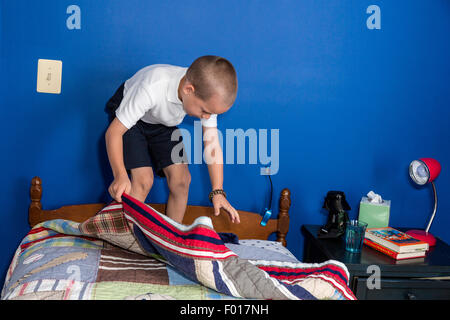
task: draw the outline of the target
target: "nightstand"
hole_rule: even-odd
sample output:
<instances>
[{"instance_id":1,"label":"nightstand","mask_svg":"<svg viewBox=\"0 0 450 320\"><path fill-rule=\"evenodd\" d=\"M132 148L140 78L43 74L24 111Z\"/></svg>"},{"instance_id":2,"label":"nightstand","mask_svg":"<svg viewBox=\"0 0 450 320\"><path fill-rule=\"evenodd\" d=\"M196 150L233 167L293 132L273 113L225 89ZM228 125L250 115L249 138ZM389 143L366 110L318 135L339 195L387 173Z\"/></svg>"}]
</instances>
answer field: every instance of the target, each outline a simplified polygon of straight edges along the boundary
<instances>
[{"instance_id":1,"label":"nightstand","mask_svg":"<svg viewBox=\"0 0 450 320\"><path fill-rule=\"evenodd\" d=\"M344 237L337 239L318 239L317 235L320 227L319 225L305 225L300 229L305 237L303 263L317 263L332 259L344 263L347 267L350 274L350 287L358 299L365 300L379 300L394 299L399 300L418 299L422 300L431 299L450 299L450 246L438 238L435 246L430 248L425 258L411 259L397 261L382 253L365 245L360 253L350 253L345 250ZM407 228L396 228L402 231L410 230ZM378 273L379 284L374 280Z\"/></svg>"}]
</instances>

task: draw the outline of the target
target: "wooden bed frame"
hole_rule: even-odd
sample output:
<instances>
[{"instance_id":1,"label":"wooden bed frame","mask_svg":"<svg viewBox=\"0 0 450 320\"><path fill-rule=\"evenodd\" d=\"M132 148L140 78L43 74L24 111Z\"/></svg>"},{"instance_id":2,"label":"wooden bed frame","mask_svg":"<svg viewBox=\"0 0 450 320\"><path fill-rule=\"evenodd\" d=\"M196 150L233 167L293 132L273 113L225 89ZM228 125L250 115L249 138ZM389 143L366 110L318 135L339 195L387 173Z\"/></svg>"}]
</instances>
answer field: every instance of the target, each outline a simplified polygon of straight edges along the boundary
<instances>
[{"instance_id":1,"label":"wooden bed frame","mask_svg":"<svg viewBox=\"0 0 450 320\"><path fill-rule=\"evenodd\" d=\"M286 188L281 191L279 202L279 210L277 219L270 219L264 227L259 224L262 218L260 214L245 211L237 210L240 217L240 224L231 223L228 214L222 210L220 216L214 216L214 211L213 207L188 205L184 216L183 223L189 225L197 218L201 216L210 216L216 232L231 232L237 235L239 239L268 239L269 235L275 232L277 233L277 240L286 246L286 236L289 229L289 210L291 202L289 189ZM31 202L29 208L29 224L32 227L41 222L54 219L64 219L78 222L82 222L93 216L103 208L107 204L103 203L72 205L61 207L55 210L43 210L41 202L42 194L42 180L38 177L34 177L31 182L30 193ZM165 204L148 204L161 213L165 213Z\"/></svg>"}]
</instances>

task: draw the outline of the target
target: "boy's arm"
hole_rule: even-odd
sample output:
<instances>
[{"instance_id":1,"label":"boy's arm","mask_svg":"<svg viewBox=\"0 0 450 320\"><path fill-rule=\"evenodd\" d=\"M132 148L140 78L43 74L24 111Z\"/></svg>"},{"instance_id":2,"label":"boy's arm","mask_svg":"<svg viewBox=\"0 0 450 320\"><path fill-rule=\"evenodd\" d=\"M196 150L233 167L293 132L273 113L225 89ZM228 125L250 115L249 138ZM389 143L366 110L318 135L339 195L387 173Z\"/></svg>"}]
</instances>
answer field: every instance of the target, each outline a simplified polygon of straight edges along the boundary
<instances>
[{"instance_id":1,"label":"boy's arm","mask_svg":"<svg viewBox=\"0 0 450 320\"><path fill-rule=\"evenodd\" d=\"M121 197L124 192L129 193L131 189L131 183L124 165L123 154L123 135L127 130L135 125L144 114L154 106L152 98L147 88L139 84L135 85L128 89L115 113L116 116L110 125L105 135L106 144L109 161L114 175L114 180L108 189L110 194L116 201L121 202Z\"/></svg>"},{"instance_id":2,"label":"boy's arm","mask_svg":"<svg viewBox=\"0 0 450 320\"><path fill-rule=\"evenodd\" d=\"M206 161L211 182L212 190L223 189L223 153L219 142L217 128L215 127L203 127L203 133L204 149L205 161ZM216 216L220 214L220 208L224 209L229 213L232 222L240 223L239 214L231 205L223 194L217 194L213 196L212 201Z\"/></svg>"},{"instance_id":3,"label":"boy's arm","mask_svg":"<svg viewBox=\"0 0 450 320\"><path fill-rule=\"evenodd\" d=\"M131 183L124 165L123 156L123 142L122 138L124 133L128 130L117 118L114 118L107 130L105 134L105 138L108 157L112 169L114 180L109 188L109 192L116 201L121 202L121 196L123 192L129 193L131 187Z\"/></svg>"}]
</instances>

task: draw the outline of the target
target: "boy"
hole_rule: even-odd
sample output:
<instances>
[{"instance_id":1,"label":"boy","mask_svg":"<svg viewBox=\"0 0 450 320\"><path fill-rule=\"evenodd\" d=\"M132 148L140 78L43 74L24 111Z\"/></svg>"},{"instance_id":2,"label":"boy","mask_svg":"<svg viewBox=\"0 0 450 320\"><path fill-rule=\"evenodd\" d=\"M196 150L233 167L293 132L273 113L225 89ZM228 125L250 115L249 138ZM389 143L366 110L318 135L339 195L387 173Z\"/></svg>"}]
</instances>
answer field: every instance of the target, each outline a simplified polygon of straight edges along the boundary
<instances>
[{"instance_id":1,"label":"boy","mask_svg":"<svg viewBox=\"0 0 450 320\"><path fill-rule=\"evenodd\" d=\"M209 198L213 204L215 215L220 214L220 207L229 213L232 222L240 223L238 212L227 201L223 186L223 157L217 134L217 115L226 112L234 103L237 92L237 78L233 65L227 60L217 56L204 56L195 60L189 68L167 65L152 65L142 69L120 86L106 106L112 120L106 132L105 137L108 156L113 173L114 179L109 188L110 195L119 202L124 192L139 200L144 202L152 186L155 173L162 177L166 177L170 193L166 208L166 215L181 224L186 209L190 180L190 175L184 151L182 149L182 158L172 156L172 150L180 141L172 141L172 135L187 114L201 119L204 136L205 149L213 150L214 155L206 160L212 188ZM131 173L131 182L127 173ZM205 140L206 135L211 138Z\"/></svg>"}]
</instances>

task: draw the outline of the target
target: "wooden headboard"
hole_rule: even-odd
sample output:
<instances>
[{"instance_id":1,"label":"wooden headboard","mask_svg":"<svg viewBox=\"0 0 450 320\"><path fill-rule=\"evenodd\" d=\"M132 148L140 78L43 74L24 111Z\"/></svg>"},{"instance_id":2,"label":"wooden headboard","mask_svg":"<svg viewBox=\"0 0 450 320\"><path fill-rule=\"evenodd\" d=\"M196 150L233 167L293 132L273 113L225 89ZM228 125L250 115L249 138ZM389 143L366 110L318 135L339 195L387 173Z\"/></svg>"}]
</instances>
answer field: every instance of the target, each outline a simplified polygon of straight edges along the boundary
<instances>
[{"instance_id":1,"label":"wooden headboard","mask_svg":"<svg viewBox=\"0 0 450 320\"><path fill-rule=\"evenodd\" d=\"M291 202L289 189L286 188L281 191L279 202L279 211L276 219L270 219L264 227L259 224L263 216L256 213L238 210L241 222L238 224L231 223L230 219L227 213L222 210L220 216L214 216L214 211L213 207L188 205L184 216L183 223L189 225L197 218L201 216L210 216L216 232L231 232L236 234L239 239L268 239L269 235L275 232L277 233L277 239L286 247L286 238L289 228L289 210ZM64 206L54 210L43 210L41 202L42 194L42 180L38 177L34 177L31 182L30 193L31 202L29 208L29 223L31 227L43 221L57 219L64 219L78 222L82 222L93 216L107 204L103 203L84 204ZM148 204L161 213L165 213L165 204Z\"/></svg>"}]
</instances>

